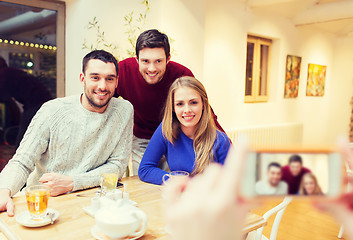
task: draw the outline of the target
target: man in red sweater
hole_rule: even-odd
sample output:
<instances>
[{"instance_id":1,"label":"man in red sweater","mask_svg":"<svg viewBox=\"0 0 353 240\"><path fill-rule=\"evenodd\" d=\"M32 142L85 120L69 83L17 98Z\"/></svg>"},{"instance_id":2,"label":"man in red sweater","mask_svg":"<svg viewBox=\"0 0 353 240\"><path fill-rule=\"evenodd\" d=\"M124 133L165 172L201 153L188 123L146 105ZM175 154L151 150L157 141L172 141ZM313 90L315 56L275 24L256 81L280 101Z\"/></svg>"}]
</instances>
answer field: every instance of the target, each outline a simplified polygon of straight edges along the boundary
<instances>
[{"instance_id":1,"label":"man in red sweater","mask_svg":"<svg viewBox=\"0 0 353 240\"><path fill-rule=\"evenodd\" d=\"M288 185L288 193L291 194L297 194L299 190L300 185L302 178L305 173L311 172L310 170L304 167L303 168L302 158L298 155L292 155L289 159L289 164L287 165L282 167L282 180L286 182Z\"/></svg>"},{"instance_id":2,"label":"man in red sweater","mask_svg":"<svg viewBox=\"0 0 353 240\"><path fill-rule=\"evenodd\" d=\"M164 106L170 86L178 78L182 76L193 76L193 73L186 67L170 60L170 47L168 37L164 34L155 29L151 29L141 33L136 42L136 58L128 58L119 62L119 71L118 78L117 95L131 102L134 108L134 118L132 156L132 166L133 164L132 174L137 175L139 164L150 139L162 120ZM215 122L218 128L223 131L216 119L217 117L214 115Z\"/></svg>"}]
</instances>

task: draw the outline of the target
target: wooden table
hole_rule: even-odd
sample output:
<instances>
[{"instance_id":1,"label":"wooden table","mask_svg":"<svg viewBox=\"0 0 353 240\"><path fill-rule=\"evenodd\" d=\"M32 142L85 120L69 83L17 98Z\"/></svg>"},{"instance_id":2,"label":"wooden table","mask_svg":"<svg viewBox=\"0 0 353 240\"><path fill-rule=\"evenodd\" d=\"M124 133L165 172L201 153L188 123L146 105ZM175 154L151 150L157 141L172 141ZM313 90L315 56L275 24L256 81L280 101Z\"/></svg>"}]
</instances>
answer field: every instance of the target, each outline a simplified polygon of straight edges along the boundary
<instances>
[{"instance_id":1,"label":"wooden table","mask_svg":"<svg viewBox=\"0 0 353 240\"><path fill-rule=\"evenodd\" d=\"M94 239L91 233L91 229L95 224L94 218L84 212L83 207L90 205L91 198L95 196L96 188L86 190L49 198L49 208L53 208L59 211L60 215L55 224L37 228L30 228L24 227L16 222L15 217L8 217L6 212L0 213L0 219L8 228L12 232L20 239L43 239L47 240L52 239L63 239L67 240L72 239L76 240L83 239ZM157 240L168 239L168 235L165 230L165 225L163 221L161 190L162 186L155 185L141 182L137 176L124 178L120 181L127 185L127 190L130 194L130 199L138 203L138 207L144 211L148 217L148 227L144 236L140 239L146 240L159 239ZM245 234L266 224L262 217L251 213L247 219L247 225L243 228ZM17 214L27 209L25 195L14 197L14 200Z\"/></svg>"}]
</instances>

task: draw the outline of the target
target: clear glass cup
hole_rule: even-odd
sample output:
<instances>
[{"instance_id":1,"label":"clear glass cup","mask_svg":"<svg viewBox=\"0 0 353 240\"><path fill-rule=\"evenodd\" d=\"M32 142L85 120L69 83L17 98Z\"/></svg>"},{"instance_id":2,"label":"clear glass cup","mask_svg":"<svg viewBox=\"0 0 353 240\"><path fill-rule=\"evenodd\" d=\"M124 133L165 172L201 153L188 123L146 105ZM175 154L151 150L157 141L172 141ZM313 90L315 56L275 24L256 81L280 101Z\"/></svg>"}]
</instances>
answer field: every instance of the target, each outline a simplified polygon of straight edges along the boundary
<instances>
[{"instance_id":1,"label":"clear glass cup","mask_svg":"<svg viewBox=\"0 0 353 240\"><path fill-rule=\"evenodd\" d=\"M33 219L37 220L41 220L45 217L47 210L49 197L50 195L50 189L48 186L42 185L32 185L34 186L27 187L25 191L28 210L32 218Z\"/></svg>"},{"instance_id":2,"label":"clear glass cup","mask_svg":"<svg viewBox=\"0 0 353 240\"><path fill-rule=\"evenodd\" d=\"M189 177L189 173L185 171L173 171L167 174L164 174L162 178L164 184L166 184L169 179L177 178L181 177L186 178L184 177Z\"/></svg>"},{"instance_id":3,"label":"clear glass cup","mask_svg":"<svg viewBox=\"0 0 353 240\"><path fill-rule=\"evenodd\" d=\"M115 190L116 189L119 175L118 171L113 173L102 173L101 176L100 180L101 194L105 195L106 194Z\"/></svg>"}]
</instances>

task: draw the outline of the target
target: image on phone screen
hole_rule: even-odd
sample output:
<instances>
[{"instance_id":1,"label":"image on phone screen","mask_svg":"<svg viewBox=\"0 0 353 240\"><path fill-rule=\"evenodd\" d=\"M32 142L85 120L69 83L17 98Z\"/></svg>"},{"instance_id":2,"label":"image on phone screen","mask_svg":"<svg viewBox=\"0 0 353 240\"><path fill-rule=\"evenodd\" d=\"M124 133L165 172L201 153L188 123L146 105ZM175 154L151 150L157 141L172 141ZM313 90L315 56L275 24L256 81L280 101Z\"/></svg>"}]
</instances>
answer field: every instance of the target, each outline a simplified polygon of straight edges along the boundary
<instances>
[{"instance_id":1,"label":"image on phone screen","mask_svg":"<svg viewBox=\"0 0 353 240\"><path fill-rule=\"evenodd\" d=\"M337 153L305 153L261 152L252 152L247 163L247 170L246 177L243 189L248 196L274 196L278 195L307 196L331 196L339 194L341 187L341 156Z\"/></svg>"}]
</instances>

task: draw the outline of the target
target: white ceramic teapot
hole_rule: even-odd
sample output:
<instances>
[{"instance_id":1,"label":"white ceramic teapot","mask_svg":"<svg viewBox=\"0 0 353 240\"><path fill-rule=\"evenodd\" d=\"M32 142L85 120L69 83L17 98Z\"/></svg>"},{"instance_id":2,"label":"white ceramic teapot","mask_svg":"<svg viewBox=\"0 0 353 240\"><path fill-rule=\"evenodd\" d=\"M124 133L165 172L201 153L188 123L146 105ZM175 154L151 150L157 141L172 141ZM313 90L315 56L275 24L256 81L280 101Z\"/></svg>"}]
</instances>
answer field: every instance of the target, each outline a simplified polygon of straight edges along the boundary
<instances>
[{"instance_id":1,"label":"white ceramic teapot","mask_svg":"<svg viewBox=\"0 0 353 240\"><path fill-rule=\"evenodd\" d=\"M111 238L115 238L134 237L141 236L145 233L147 226L147 215L143 211L136 207L128 205L121 205L123 206L115 205L109 205L101 208L96 212L95 217L96 224L105 234Z\"/></svg>"}]
</instances>

